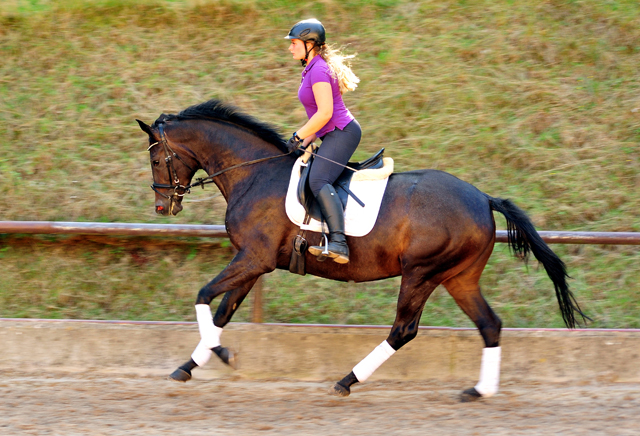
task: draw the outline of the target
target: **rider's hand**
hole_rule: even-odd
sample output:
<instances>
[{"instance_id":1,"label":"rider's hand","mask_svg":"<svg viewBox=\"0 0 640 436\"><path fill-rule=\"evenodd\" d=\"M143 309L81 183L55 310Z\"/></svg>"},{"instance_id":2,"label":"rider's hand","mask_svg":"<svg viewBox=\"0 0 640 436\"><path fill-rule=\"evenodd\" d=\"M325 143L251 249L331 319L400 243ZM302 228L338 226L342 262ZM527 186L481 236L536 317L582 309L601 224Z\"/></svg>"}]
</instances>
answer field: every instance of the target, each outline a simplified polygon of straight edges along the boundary
<instances>
[{"instance_id":1,"label":"rider's hand","mask_svg":"<svg viewBox=\"0 0 640 436\"><path fill-rule=\"evenodd\" d=\"M297 134L297 132L295 132L289 140L286 145L289 152L299 151L301 155L302 150L300 150L300 147L303 141L302 140Z\"/></svg>"}]
</instances>

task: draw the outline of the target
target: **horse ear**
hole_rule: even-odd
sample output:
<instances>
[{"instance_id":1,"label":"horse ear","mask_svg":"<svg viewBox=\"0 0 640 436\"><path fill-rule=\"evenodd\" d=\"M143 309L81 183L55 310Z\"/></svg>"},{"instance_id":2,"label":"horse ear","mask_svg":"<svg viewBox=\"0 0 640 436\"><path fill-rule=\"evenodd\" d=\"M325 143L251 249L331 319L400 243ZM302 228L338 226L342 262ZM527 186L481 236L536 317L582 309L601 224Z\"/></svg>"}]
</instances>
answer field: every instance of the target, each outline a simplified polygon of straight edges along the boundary
<instances>
[{"instance_id":1,"label":"horse ear","mask_svg":"<svg viewBox=\"0 0 640 436\"><path fill-rule=\"evenodd\" d=\"M136 119L141 129L150 136L153 136L152 130L150 126L144 123L143 121Z\"/></svg>"}]
</instances>

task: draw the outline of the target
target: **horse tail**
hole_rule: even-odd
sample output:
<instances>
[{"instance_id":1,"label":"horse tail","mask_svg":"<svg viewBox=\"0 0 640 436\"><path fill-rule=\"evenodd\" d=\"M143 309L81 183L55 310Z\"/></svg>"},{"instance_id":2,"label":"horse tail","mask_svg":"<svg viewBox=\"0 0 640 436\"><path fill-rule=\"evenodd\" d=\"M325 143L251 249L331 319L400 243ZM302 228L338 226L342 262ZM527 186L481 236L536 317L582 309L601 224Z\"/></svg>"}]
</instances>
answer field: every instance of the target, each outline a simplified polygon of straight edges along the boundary
<instances>
[{"instance_id":1,"label":"horse tail","mask_svg":"<svg viewBox=\"0 0 640 436\"><path fill-rule=\"evenodd\" d=\"M504 215L507 223L508 244L514 255L526 261L530 251L544 267L549 277L554 284L555 291L563 321L568 328L575 328L576 322L576 313L581 316L584 322L591 319L582 312L573 294L569 289L567 282L568 276L564 262L551 250L538 233L526 213L509 200L491 197L487 195L491 209Z\"/></svg>"}]
</instances>

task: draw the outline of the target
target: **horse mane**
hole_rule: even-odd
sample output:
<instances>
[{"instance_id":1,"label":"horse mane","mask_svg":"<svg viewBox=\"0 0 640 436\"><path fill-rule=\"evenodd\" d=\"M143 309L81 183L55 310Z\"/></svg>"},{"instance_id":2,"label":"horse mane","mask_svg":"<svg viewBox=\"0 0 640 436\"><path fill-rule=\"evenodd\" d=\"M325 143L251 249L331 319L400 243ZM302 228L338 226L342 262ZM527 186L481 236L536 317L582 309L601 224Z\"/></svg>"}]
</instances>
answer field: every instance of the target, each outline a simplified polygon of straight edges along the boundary
<instances>
[{"instance_id":1,"label":"horse mane","mask_svg":"<svg viewBox=\"0 0 640 436\"><path fill-rule=\"evenodd\" d=\"M162 114L155 123L174 120L209 120L226 122L234 124L251 132L267 142L276 146L283 152L287 152L286 141L273 125L259 121L255 118L240 111L238 108L215 99L214 99L195 105L191 106L176 114Z\"/></svg>"}]
</instances>

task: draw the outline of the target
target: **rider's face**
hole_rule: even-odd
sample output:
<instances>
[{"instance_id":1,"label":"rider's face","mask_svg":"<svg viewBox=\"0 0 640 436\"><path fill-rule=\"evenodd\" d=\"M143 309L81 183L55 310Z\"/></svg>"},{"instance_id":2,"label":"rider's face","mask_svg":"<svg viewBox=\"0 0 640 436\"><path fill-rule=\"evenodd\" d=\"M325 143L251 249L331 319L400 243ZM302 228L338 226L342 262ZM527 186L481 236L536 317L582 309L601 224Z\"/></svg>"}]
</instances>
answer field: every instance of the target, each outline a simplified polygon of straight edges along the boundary
<instances>
[{"instance_id":1,"label":"rider's face","mask_svg":"<svg viewBox=\"0 0 640 436\"><path fill-rule=\"evenodd\" d=\"M305 44L302 40L298 39L292 39L289 48L289 50L292 54L293 59L298 60L305 59L306 52L305 48Z\"/></svg>"}]
</instances>

